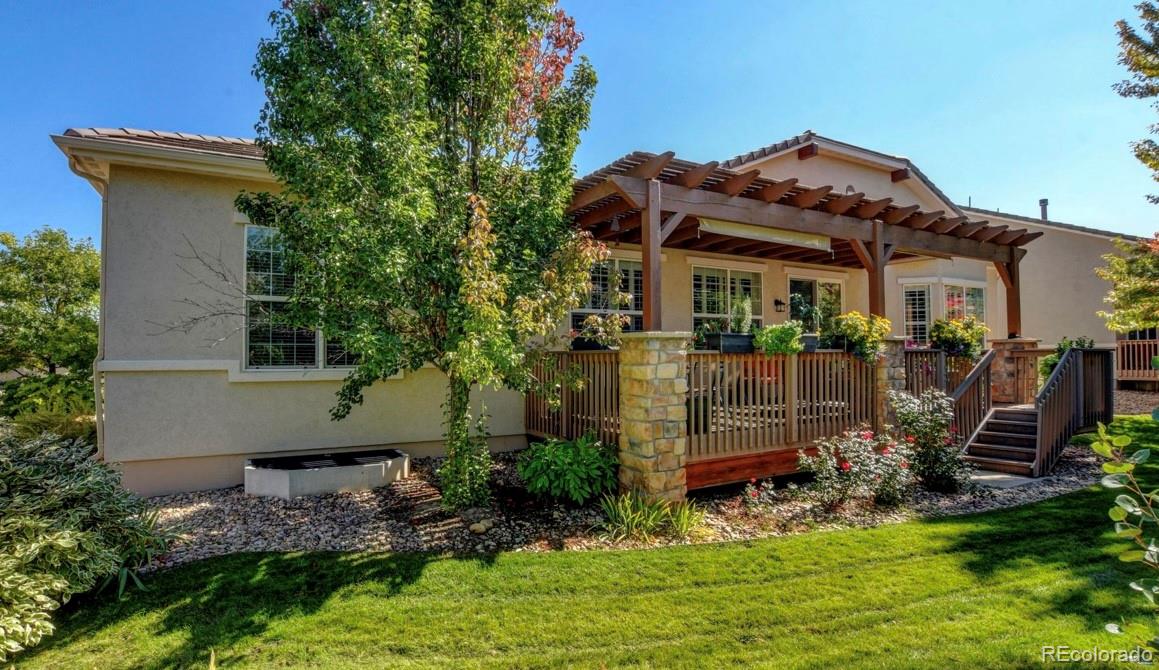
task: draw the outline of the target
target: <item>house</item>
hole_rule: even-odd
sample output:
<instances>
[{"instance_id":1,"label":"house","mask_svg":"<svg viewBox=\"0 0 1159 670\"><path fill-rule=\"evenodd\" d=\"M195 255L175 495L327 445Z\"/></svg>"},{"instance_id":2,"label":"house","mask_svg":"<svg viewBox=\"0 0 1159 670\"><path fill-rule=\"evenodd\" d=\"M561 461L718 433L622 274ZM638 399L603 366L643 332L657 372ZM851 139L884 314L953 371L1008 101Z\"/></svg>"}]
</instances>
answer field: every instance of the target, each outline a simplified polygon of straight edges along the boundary
<instances>
[{"instance_id":1,"label":"house","mask_svg":"<svg viewBox=\"0 0 1159 670\"><path fill-rule=\"evenodd\" d=\"M727 317L733 300L748 295L756 324L779 323L811 304L834 313L854 310L883 314L893 322L894 335L921 344L936 318L975 314L987 322L994 347L1035 349L1023 336L1051 345L1063 336L1088 335L1104 346L1116 343L1096 315L1106 288L1091 271L1112 248L1114 233L956 206L909 160L849 145L809 132L720 163L692 163L664 154L633 153L578 181L572 216L612 247L612 260L593 274L594 298L571 318L610 309L601 296L616 272L635 299L625 311L632 330L686 332ZM444 380L432 367L372 387L364 405L342 422L331 422L328 411L348 366L344 354L307 329L285 332L249 318L248 304L279 302L276 251L266 230L250 225L232 206L238 191L276 189L252 140L169 132L83 128L52 137L74 172L89 181L102 197L102 297L97 379L100 454L122 468L127 486L151 494L240 484L244 462L249 456L393 445L416 455L439 454ZM523 447L532 419L518 393L486 390L494 450ZM231 296L216 292L189 266L195 253L248 280L251 293ZM233 304L233 314L187 333L163 327L188 316L190 302L224 300ZM780 436L782 447L815 433L789 431ZM848 365L850 385L873 382ZM855 420L854 402L841 421Z\"/></svg>"}]
</instances>

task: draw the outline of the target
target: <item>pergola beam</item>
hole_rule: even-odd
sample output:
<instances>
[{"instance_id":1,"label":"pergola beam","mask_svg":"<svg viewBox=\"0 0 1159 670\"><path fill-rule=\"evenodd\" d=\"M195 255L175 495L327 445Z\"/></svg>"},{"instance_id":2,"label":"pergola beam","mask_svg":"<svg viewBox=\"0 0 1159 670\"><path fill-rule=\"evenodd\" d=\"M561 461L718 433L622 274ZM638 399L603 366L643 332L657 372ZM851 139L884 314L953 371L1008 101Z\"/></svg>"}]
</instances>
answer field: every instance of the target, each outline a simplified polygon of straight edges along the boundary
<instances>
[{"instance_id":1,"label":"pergola beam","mask_svg":"<svg viewBox=\"0 0 1159 670\"><path fill-rule=\"evenodd\" d=\"M718 166L720 162L714 161L694 167L674 177L670 183L674 185L690 189L696 189L708 179Z\"/></svg>"},{"instance_id":2,"label":"pergola beam","mask_svg":"<svg viewBox=\"0 0 1159 670\"><path fill-rule=\"evenodd\" d=\"M783 181L765 186L754 193L754 197L764 202L770 203L775 202L789 192L798 182L798 178L791 178Z\"/></svg>"},{"instance_id":3,"label":"pergola beam","mask_svg":"<svg viewBox=\"0 0 1159 670\"><path fill-rule=\"evenodd\" d=\"M675 158L675 152L669 151L655 156L625 172L627 176L645 179L653 179L660 175L666 166Z\"/></svg>"},{"instance_id":4,"label":"pergola beam","mask_svg":"<svg viewBox=\"0 0 1159 670\"><path fill-rule=\"evenodd\" d=\"M864 198L865 194L861 192L857 192L842 196L833 200L825 205L824 210L831 214L844 214L856 205Z\"/></svg>"},{"instance_id":5,"label":"pergola beam","mask_svg":"<svg viewBox=\"0 0 1159 670\"><path fill-rule=\"evenodd\" d=\"M791 197L789 203L795 207L802 209L808 209L818 204L821 200L832 192L832 185L827 185L810 189L797 194Z\"/></svg>"},{"instance_id":6,"label":"pergola beam","mask_svg":"<svg viewBox=\"0 0 1159 670\"><path fill-rule=\"evenodd\" d=\"M943 216L944 212L942 209L929 212L919 212L912 215L903 220L900 225L904 225L911 228L920 230L928 228L930 225Z\"/></svg>"},{"instance_id":7,"label":"pergola beam","mask_svg":"<svg viewBox=\"0 0 1159 670\"><path fill-rule=\"evenodd\" d=\"M872 219L879 215L882 211L892 203L892 198L888 197L864 203L858 206L853 210L852 215L861 219Z\"/></svg>"},{"instance_id":8,"label":"pergola beam","mask_svg":"<svg viewBox=\"0 0 1159 670\"><path fill-rule=\"evenodd\" d=\"M730 196L735 196L742 192L760 176L760 170L753 170L732 176L708 188L708 190L723 193Z\"/></svg>"},{"instance_id":9,"label":"pergola beam","mask_svg":"<svg viewBox=\"0 0 1159 670\"><path fill-rule=\"evenodd\" d=\"M920 209L919 205L909 205L911 206L900 207L885 213L879 218L886 223L892 225L899 223L906 218Z\"/></svg>"}]
</instances>

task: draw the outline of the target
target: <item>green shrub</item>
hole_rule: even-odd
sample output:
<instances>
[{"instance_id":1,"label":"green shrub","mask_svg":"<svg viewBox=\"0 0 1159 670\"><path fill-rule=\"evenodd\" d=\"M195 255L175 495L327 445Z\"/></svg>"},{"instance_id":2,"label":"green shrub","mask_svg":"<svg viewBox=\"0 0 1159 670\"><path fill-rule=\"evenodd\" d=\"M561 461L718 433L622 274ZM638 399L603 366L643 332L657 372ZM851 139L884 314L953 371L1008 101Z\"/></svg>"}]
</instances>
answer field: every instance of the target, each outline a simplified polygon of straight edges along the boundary
<instances>
[{"instance_id":1,"label":"green shrub","mask_svg":"<svg viewBox=\"0 0 1159 670\"><path fill-rule=\"evenodd\" d=\"M0 415L12 418L25 414L33 413L49 407L73 407L77 412L92 414L94 410L94 392L92 382L88 377L74 374L49 374L47 375L32 375L9 380L0 385Z\"/></svg>"},{"instance_id":2,"label":"green shrub","mask_svg":"<svg viewBox=\"0 0 1159 670\"><path fill-rule=\"evenodd\" d=\"M801 322L791 320L782 324L765 326L757 329L754 334L754 347L764 352L767 356L796 354L802 351L804 347L801 342L801 337L803 333L803 326Z\"/></svg>"},{"instance_id":3,"label":"green shrub","mask_svg":"<svg viewBox=\"0 0 1159 670\"><path fill-rule=\"evenodd\" d=\"M971 488L971 468L964 459L958 438L953 427L954 417L953 402L946 394L936 389L929 389L917 397L902 391L889 391L889 400L895 414L901 439L910 446L912 453L912 471L925 490L946 493L957 493Z\"/></svg>"},{"instance_id":4,"label":"green shrub","mask_svg":"<svg viewBox=\"0 0 1159 670\"><path fill-rule=\"evenodd\" d=\"M1090 338L1081 336L1074 339L1063 337L1056 346L1054 352L1042 358L1039 363L1039 373L1043 380L1047 379L1051 375L1066 352L1071 348L1086 349L1094 348L1094 341Z\"/></svg>"},{"instance_id":5,"label":"green shrub","mask_svg":"<svg viewBox=\"0 0 1159 670\"><path fill-rule=\"evenodd\" d=\"M96 435L95 414L79 397L69 399L54 399L33 411L17 415L11 422L15 436L26 439L34 439L42 435L53 435L69 440L76 440L91 444L95 443Z\"/></svg>"},{"instance_id":6,"label":"green shrub","mask_svg":"<svg viewBox=\"0 0 1159 670\"><path fill-rule=\"evenodd\" d=\"M550 440L545 442L533 444L521 455L517 468L529 491L536 495L562 499L581 505L615 486L618 461L614 448L597 441L590 435L572 441Z\"/></svg>"},{"instance_id":7,"label":"green shrub","mask_svg":"<svg viewBox=\"0 0 1159 670\"><path fill-rule=\"evenodd\" d=\"M974 316L968 316L964 318L951 320L943 319L935 320L930 329L929 337L932 348L944 350L948 355L975 358L980 354L985 335L990 330Z\"/></svg>"},{"instance_id":8,"label":"green shrub","mask_svg":"<svg viewBox=\"0 0 1159 670\"><path fill-rule=\"evenodd\" d=\"M887 435L877 435L870 429L846 431L842 436L817 441L818 454L810 456L803 450L798 454L800 470L815 475L810 490L812 497L823 506L831 510L839 508L855 499L867 499L883 506L895 506L905 501L912 491L914 481L909 462L911 454L907 446L896 442Z\"/></svg>"},{"instance_id":9,"label":"green shrub","mask_svg":"<svg viewBox=\"0 0 1159 670\"><path fill-rule=\"evenodd\" d=\"M119 473L93 458L91 446L59 439L24 440L10 435L0 439L0 507L4 512L0 524L0 659L36 644L53 630L50 613L73 595L116 582L120 593L130 580L140 585L136 571L166 549L169 538L156 531L156 516L142 499L121 487Z\"/></svg>"},{"instance_id":10,"label":"green shrub","mask_svg":"<svg viewBox=\"0 0 1159 670\"><path fill-rule=\"evenodd\" d=\"M601 507L605 517L604 526L609 538L615 541L626 539L649 539L658 533L666 522L667 512L667 504L661 500L650 501L643 497L634 493L618 495L605 495L601 500Z\"/></svg>"},{"instance_id":11,"label":"green shrub","mask_svg":"<svg viewBox=\"0 0 1159 670\"><path fill-rule=\"evenodd\" d=\"M751 297L748 295L744 295L739 298L734 299L732 303L730 318L730 332L740 334L749 334L751 329L753 314Z\"/></svg>"}]
</instances>

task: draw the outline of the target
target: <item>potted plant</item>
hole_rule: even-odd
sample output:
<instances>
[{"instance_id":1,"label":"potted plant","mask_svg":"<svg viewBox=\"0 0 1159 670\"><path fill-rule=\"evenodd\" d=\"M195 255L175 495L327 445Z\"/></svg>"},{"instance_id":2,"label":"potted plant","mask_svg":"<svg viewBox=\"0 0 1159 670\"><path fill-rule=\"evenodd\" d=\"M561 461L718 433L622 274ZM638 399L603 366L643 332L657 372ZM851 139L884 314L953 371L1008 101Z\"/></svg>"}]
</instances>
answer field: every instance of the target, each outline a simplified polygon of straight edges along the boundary
<instances>
[{"instance_id":1,"label":"potted plant","mask_svg":"<svg viewBox=\"0 0 1159 670\"><path fill-rule=\"evenodd\" d=\"M989 329L974 316L968 316L964 318L951 320L939 319L932 324L930 331L930 341L932 347L943 351L949 356L975 358L980 354L984 336Z\"/></svg>"},{"instance_id":2,"label":"potted plant","mask_svg":"<svg viewBox=\"0 0 1159 670\"><path fill-rule=\"evenodd\" d=\"M838 316L833 319L833 336L843 342L845 351L852 353L868 363L873 363L880 352L883 339L890 333L891 324L888 319L876 315L866 316L856 311L852 311Z\"/></svg>"},{"instance_id":3,"label":"potted plant","mask_svg":"<svg viewBox=\"0 0 1159 670\"><path fill-rule=\"evenodd\" d=\"M756 330L754 334L754 346L768 356L779 355L791 355L801 352L804 348L801 340L803 333L803 326L799 321L791 320L782 324L765 326Z\"/></svg>"},{"instance_id":4,"label":"potted plant","mask_svg":"<svg viewBox=\"0 0 1159 670\"><path fill-rule=\"evenodd\" d=\"M745 295L733 301L729 321L729 332L722 332L708 333L706 337L708 348L720 351L722 353L752 353L754 349L751 331L752 321L752 305L750 296Z\"/></svg>"},{"instance_id":5,"label":"potted plant","mask_svg":"<svg viewBox=\"0 0 1159 670\"><path fill-rule=\"evenodd\" d=\"M802 294L794 294L790 296L791 312L794 318L799 320L804 331L801 337L804 352L815 352L819 346L821 325L824 315L820 307L812 304Z\"/></svg>"}]
</instances>

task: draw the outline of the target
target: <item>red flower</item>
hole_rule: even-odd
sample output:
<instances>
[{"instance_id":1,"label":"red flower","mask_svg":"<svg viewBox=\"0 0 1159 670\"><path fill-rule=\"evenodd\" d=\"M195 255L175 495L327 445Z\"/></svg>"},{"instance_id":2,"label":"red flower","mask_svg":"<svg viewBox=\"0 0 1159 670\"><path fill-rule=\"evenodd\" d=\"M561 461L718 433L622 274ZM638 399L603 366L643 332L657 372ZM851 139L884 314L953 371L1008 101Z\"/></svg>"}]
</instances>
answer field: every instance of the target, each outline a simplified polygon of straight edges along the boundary
<instances>
[{"instance_id":1,"label":"red flower","mask_svg":"<svg viewBox=\"0 0 1159 670\"><path fill-rule=\"evenodd\" d=\"M912 435L908 435L904 438L906 442L912 444L916 442L916 438Z\"/></svg>"},{"instance_id":2,"label":"red flower","mask_svg":"<svg viewBox=\"0 0 1159 670\"><path fill-rule=\"evenodd\" d=\"M758 497L758 491L754 489L750 491L750 496L754 498Z\"/></svg>"},{"instance_id":3,"label":"red flower","mask_svg":"<svg viewBox=\"0 0 1159 670\"><path fill-rule=\"evenodd\" d=\"M891 447L887 447L882 450L882 455L888 455L892 453L892 450L889 448Z\"/></svg>"},{"instance_id":4,"label":"red flower","mask_svg":"<svg viewBox=\"0 0 1159 670\"><path fill-rule=\"evenodd\" d=\"M909 465L908 461L903 460L900 464L901 469L908 469Z\"/></svg>"},{"instance_id":5,"label":"red flower","mask_svg":"<svg viewBox=\"0 0 1159 670\"><path fill-rule=\"evenodd\" d=\"M861 434L861 438L866 440L870 440L874 438L874 433L871 431L863 431Z\"/></svg>"},{"instance_id":6,"label":"red flower","mask_svg":"<svg viewBox=\"0 0 1159 670\"><path fill-rule=\"evenodd\" d=\"M851 464L847 461L843 461L840 466L842 470L848 472L851 468Z\"/></svg>"},{"instance_id":7,"label":"red flower","mask_svg":"<svg viewBox=\"0 0 1159 670\"><path fill-rule=\"evenodd\" d=\"M945 445L949 445L953 444L953 438L948 436L945 440L944 443Z\"/></svg>"}]
</instances>

